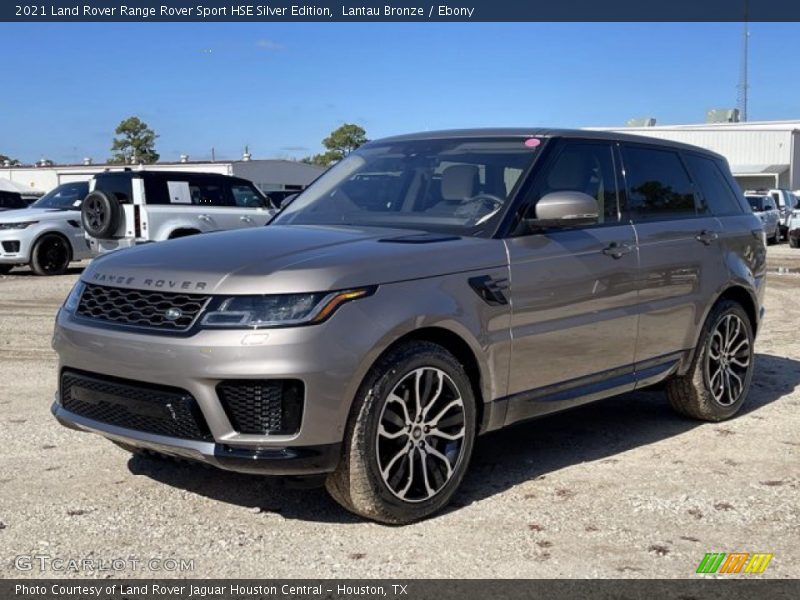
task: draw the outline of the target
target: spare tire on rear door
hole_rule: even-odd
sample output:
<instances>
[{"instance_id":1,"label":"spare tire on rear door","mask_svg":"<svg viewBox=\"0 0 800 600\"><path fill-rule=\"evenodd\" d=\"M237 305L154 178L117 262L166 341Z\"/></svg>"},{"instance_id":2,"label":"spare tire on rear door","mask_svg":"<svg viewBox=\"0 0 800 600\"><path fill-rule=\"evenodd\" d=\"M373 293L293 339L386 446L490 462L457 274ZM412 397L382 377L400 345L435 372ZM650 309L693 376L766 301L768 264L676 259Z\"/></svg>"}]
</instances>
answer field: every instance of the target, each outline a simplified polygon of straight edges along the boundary
<instances>
[{"instance_id":1,"label":"spare tire on rear door","mask_svg":"<svg viewBox=\"0 0 800 600\"><path fill-rule=\"evenodd\" d=\"M121 207L116 198L101 191L92 191L83 201L81 211L81 218L84 229L91 236L97 238L111 238L120 225Z\"/></svg>"}]
</instances>

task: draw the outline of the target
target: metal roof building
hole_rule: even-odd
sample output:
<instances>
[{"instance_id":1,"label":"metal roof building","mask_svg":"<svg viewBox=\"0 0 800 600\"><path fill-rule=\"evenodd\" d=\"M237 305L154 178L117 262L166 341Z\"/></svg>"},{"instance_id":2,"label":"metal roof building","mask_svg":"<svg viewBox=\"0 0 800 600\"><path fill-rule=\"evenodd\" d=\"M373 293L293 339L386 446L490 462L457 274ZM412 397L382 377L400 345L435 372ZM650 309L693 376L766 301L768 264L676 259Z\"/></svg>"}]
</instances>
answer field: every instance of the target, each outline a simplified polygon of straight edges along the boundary
<instances>
[{"instance_id":1,"label":"metal roof building","mask_svg":"<svg viewBox=\"0 0 800 600\"><path fill-rule=\"evenodd\" d=\"M725 156L737 181L743 189L775 188L800 189L800 120L718 123L640 127L594 128L589 129L614 131L682 142L706 148Z\"/></svg>"},{"instance_id":2,"label":"metal roof building","mask_svg":"<svg viewBox=\"0 0 800 600\"><path fill-rule=\"evenodd\" d=\"M246 159L231 161L194 161L166 162L140 166L136 165L127 167L133 170L199 172L214 173L242 177L253 182L263 191L300 190L306 187L326 169L321 167L296 161L284 160L254 160ZM109 169L114 170L125 169L124 165L94 164L86 163L75 165L42 165L8 166L0 165L0 178L4 178L35 193L44 193L63 183L88 180L94 175Z\"/></svg>"}]
</instances>

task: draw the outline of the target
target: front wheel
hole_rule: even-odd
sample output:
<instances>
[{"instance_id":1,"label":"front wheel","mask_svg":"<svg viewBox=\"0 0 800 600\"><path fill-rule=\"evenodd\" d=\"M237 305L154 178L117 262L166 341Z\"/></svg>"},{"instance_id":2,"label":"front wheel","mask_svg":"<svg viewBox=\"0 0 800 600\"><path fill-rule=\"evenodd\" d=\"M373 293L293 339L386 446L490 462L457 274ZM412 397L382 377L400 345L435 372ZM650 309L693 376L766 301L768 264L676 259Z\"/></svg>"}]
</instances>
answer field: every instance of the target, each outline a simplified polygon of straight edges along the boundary
<instances>
[{"instance_id":1,"label":"front wheel","mask_svg":"<svg viewBox=\"0 0 800 600\"><path fill-rule=\"evenodd\" d=\"M14 265L2 264L0 264L0 275L4 275L10 272Z\"/></svg>"},{"instance_id":2,"label":"front wheel","mask_svg":"<svg viewBox=\"0 0 800 600\"><path fill-rule=\"evenodd\" d=\"M796 237L798 238L789 238L789 241L790 247L795 249L800 248L800 237Z\"/></svg>"},{"instance_id":3,"label":"front wheel","mask_svg":"<svg viewBox=\"0 0 800 600\"><path fill-rule=\"evenodd\" d=\"M343 455L337 470L328 477L326 486L330 494L347 509L359 515L388 524L405 524L431 516L447 504L463 479L472 452L476 430L476 402L470 381L460 363L445 348L430 342L414 341L400 345L378 361L367 376L358 393L344 440Z\"/></svg>"},{"instance_id":4,"label":"front wheel","mask_svg":"<svg viewBox=\"0 0 800 600\"><path fill-rule=\"evenodd\" d=\"M713 308L703 328L691 367L685 375L675 377L667 382L667 393L671 404L676 411L692 418L709 421L721 421L732 417L739 411L745 400L752 380L754 356L754 333L749 317L739 303L724 299Z\"/></svg>"},{"instance_id":5,"label":"front wheel","mask_svg":"<svg viewBox=\"0 0 800 600\"><path fill-rule=\"evenodd\" d=\"M35 244L32 250L31 262L30 265L34 273L41 276L60 275L66 272L72 259L72 253L70 245L63 237L53 234L48 234L41 237Z\"/></svg>"}]
</instances>

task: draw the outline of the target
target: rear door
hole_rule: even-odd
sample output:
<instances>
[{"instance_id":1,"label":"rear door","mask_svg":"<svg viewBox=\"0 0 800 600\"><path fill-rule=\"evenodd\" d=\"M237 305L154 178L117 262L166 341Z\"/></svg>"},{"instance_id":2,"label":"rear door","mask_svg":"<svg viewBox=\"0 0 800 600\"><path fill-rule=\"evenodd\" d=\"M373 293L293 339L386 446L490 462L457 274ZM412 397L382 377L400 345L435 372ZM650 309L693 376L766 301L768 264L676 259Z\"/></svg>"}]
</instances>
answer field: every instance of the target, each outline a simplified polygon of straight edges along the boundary
<instances>
[{"instance_id":1,"label":"rear door","mask_svg":"<svg viewBox=\"0 0 800 600\"><path fill-rule=\"evenodd\" d=\"M507 418L508 423L530 416L563 408L573 394L586 396L599 389L622 391L631 388L637 327L636 244L633 226L625 220L614 148L611 143L603 141L561 140L536 177L528 197L527 215L534 218L536 202L547 193L566 190L583 192L597 199L600 211L598 224L568 229L527 230L526 224L506 241L510 258L513 348L508 394L521 394L525 399L510 403Z\"/></svg>"},{"instance_id":2,"label":"rear door","mask_svg":"<svg viewBox=\"0 0 800 600\"><path fill-rule=\"evenodd\" d=\"M665 147L625 143L621 146L629 211L638 237L640 264L639 300L641 304L636 350L637 371L673 365L680 357L680 353L693 347L697 332L702 323L709 298L713 297L719 284L726 276L720 248L721 223L707 208L701 191L692 180L683 158L677 150Z\"/></svg>"}]
</instances>

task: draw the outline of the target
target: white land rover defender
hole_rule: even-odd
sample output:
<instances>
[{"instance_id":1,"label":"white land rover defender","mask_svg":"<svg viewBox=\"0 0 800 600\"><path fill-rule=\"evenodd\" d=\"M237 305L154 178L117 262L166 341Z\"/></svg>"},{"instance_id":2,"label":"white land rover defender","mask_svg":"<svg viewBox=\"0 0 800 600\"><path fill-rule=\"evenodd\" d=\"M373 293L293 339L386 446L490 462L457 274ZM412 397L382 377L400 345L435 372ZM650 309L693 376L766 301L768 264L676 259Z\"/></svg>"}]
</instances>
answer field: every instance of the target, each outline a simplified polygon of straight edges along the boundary
<instances>
[{"instance_id":1,"label":"white land rover defender","mask_svg":"<svg viewBox=\"0 0 800 600\"><path fill-rule=\"evenodd\" d=\"M276 207L249 180L217 174L127 170L97 174L90 182L90 192L84 201L81 211L81 218L87 239L94 255L149 242L154 242L207 232L264 226L276 212Z\"/></svg>"}]
</instances>

